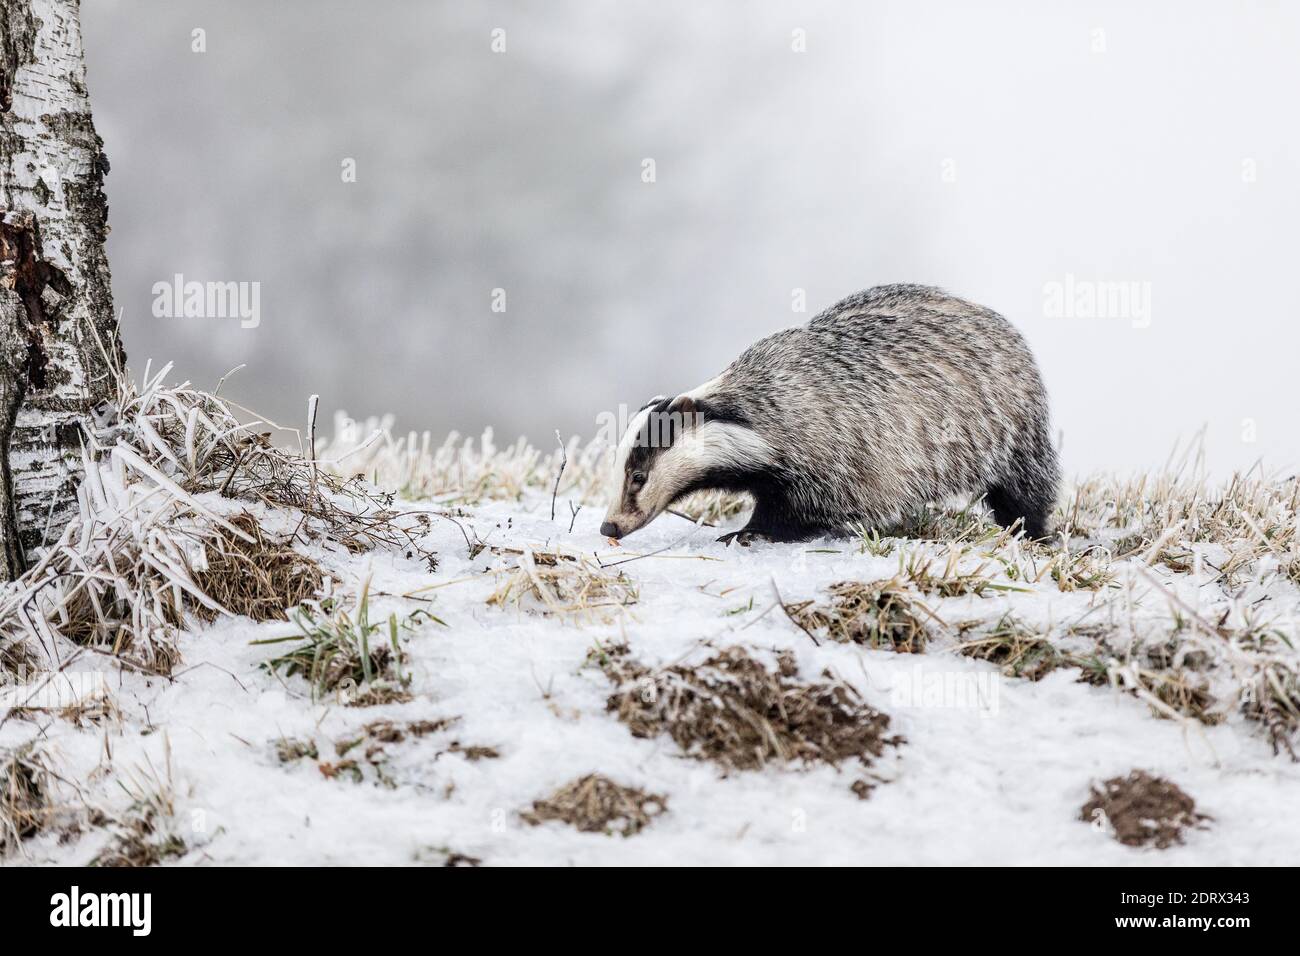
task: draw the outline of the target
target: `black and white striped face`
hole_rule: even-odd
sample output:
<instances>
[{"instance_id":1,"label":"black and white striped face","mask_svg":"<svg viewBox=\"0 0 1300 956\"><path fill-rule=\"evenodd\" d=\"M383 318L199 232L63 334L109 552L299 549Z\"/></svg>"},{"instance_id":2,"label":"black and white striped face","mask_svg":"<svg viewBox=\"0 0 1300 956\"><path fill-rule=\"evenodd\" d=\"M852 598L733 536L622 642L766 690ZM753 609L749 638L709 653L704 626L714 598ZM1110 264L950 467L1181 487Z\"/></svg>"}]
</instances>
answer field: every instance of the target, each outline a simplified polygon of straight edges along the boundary
<instances>
[{"instance_id":1,"label":"black and white striped face","mask_svg":"<svg viewBox=\"0 0 1300 956\"><path fill-rule=\"evenodd\" d=\"M674 398L658 397L636 413L616 451L614 485L619 490L608 510L600 530L606 537L621 538L645 526L685 494L708 487L711 474L759 469L775 458L772 447L751 429L732 421L711 420L703 396L707 395L708 385Z\"/></svg>"}]
</instances>

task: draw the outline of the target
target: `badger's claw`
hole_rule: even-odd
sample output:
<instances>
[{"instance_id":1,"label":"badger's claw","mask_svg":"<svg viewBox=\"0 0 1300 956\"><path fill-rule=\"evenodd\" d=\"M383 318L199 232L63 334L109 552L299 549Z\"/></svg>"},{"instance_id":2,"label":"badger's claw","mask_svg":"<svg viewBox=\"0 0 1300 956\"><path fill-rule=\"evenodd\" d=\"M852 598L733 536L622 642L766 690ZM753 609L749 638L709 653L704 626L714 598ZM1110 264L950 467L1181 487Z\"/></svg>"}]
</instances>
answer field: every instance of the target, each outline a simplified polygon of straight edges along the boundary
<instances>
[{"instance_id":1,"label":"badger's claw","mask_svg":"<svg viewBox=\"0 0 1300 956\"><path fill-rule=\"evenodd\" d=\"M761 533L744 529L736 531L725 534L717 538L717 542L730 546L733 541L736 541L740 546L747 547L751 546L754 541L764 539Z\"/></svg>"}]
</instances>

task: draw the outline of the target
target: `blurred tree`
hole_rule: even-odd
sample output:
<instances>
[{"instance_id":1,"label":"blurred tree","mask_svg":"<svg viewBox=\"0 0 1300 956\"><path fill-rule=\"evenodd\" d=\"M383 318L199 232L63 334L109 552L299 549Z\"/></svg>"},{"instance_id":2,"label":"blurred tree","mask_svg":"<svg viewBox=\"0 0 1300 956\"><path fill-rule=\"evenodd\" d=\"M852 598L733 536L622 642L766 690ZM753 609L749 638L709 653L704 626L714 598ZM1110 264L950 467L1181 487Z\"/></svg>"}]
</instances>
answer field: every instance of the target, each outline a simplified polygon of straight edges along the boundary
<instances>
[{"instance_id":1,"label":"blurred tree","mask_svg":"<svg viewBox=\"0 0 1300 956\"><path fill-rule=\"evenodd\" d=\"M85 82L79 0L0 0L0 579L18 576L35 549L56 539L76 509L76 489L82 470L83 433L104 417L116 392L115 375L125 364L117 335L106 254L107 204L101 185L109 167L93 124Z\"/></svg>"}]
</instances>

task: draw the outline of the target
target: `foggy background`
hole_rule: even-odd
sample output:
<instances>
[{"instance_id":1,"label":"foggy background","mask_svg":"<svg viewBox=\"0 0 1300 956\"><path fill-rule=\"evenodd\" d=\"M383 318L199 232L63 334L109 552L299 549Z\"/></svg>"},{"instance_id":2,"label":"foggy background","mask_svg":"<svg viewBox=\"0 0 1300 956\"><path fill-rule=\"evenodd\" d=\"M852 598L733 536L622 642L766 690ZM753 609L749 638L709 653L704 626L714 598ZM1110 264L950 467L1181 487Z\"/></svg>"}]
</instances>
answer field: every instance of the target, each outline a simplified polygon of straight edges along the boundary
<instances>
[{"instance_id":1,"label":"foggy background","mask_svg":"<svg viewBox=\"0 0 1300 956\"><path fill-rule=\"evenodd\" d=\"M1289 469L1300 460L1295 394L1300 342L1292 280L1297 261L1300 5L1277 2L1060 3L624 2L483 3L82 0L89 92L109 159L110 261L131 366L175 360L177 375L209 388L232 366L248 363L223 391L268 416L300 425L309 393L356 416L394 411L399 429L481 431L551 446L554 433L594 435L598 413L699 385L762 334L800 323L852 291L899 280L938 285L1002 312L1025 333L1042 366L1069 472L1159 465L1174 443L1207 423L1210 464L1220 473L1255 461ZM246 330L233 318L154 318L152 285L178 273L188 280L260 282L260 326ZM1048 316L1044 290L1064 279L1150 283L1150 319ZM344 159L355 159L356 182L341 181ZM807 312L793 312L794 289L806 290ZM496 288L506 290L506 312L491 311ZM206 52L192 52L194 29L205 30ZM655 160L655 182L641 181L645 158ZM496 28L505 30L505 53L490 48Z\"/></svg>"}]
</instances>

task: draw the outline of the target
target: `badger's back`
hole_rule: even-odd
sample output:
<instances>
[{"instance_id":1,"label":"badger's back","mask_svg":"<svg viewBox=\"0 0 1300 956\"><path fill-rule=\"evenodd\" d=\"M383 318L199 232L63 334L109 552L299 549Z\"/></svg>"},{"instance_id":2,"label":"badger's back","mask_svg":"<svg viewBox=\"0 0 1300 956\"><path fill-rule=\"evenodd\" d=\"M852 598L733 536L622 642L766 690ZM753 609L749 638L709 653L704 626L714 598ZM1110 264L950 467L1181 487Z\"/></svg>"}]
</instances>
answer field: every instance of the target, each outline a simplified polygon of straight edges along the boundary
<instances>
[{"instance_id":1,"label":"badger's back","mask_svg":"<svg viewBox=\"0 0 1300 956\"><path fill-rule=\"evenodd\" d=\"M896 285L873 288L845 299L813 318L806 326L773 334L750 347L715 380L710 399L757 429L777 451L777 470L790 496L811 519L834 524L886 521L905 509L953 495L1009 488L1016 496L1052 500L1058 473L1049 430L1046 394L1030 351L1017 331L999 314L928 286Z\"/></svg>"}]
</instances>

